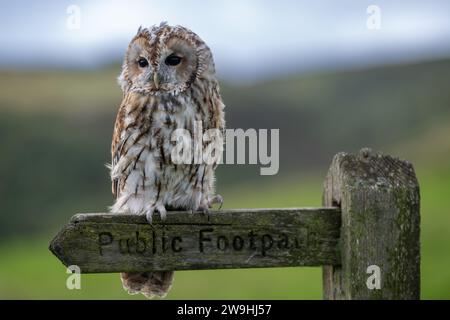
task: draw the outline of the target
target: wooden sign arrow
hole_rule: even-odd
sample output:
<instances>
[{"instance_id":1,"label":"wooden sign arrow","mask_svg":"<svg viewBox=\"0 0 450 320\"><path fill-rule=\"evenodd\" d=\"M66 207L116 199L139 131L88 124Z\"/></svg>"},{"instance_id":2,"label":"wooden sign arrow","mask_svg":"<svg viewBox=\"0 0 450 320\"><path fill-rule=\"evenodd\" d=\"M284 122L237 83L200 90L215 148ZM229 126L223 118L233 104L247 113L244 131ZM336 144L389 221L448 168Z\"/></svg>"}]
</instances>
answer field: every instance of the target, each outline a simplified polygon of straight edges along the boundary
<instances>
[{"instance_id":1,"label":"wooden sign arrow","mask_svg":"<svg viewBox=\"0 0 450 320\"><path fill-rule=\"evenodd\" d=\"M214 211L209 213L168 212L166 220L162 221L156 216L152 225L148 223L143 215L101 213L75 215L51 242L50 249L66 266L77 265L83 273L118 272L138 272L160 270L174 270L303 266L340 265L338 245L340 230L340 210L336 208L301 208L299 209L246 209Z\"/></svg>"}]
</instances>

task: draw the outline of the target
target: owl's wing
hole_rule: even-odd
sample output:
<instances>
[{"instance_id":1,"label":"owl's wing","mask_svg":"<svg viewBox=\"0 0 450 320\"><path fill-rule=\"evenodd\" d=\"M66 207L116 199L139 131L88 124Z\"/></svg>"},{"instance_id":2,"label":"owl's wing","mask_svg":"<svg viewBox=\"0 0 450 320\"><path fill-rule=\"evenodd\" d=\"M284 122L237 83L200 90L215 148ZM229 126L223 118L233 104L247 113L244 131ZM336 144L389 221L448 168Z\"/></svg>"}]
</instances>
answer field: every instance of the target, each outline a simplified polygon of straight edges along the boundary
<instances>
[{"instance_id":1,"label":"owl's wing","mask_svg":"<svg viewBox=\"0 0 450 320\"><path fill-rule=\"evenodd\" d=\"M221 98L218 85L214 84L207 94L210 96L206 99L210 113L209 121L207 121L207 129L213 128L220 129L224 136L225 125L224 110L225 106Z\"/></svg>"},{"instance_id":2,"label":"owl's wing","mask_svg":"<svg viewBox=\"0 0 450 320\"><path fill-rule=\"evenodd\" d=\"M221 98L218 85L214 84L210 90L208 90L206 99L205 100L207 103L209 112L209 116L204 123L206 123L206 127L203 129L219 129L222 135L222 143L226 142L225 141L225 125L224 110L225 106ZM216 169L218 162L213 164L213 168Z\"/></svg>"},{"instance_id":3,"label":"owl's wing","mask_svg":"<svg viewBox=\"0 0 450 320\"><path fill-rule=\"evenodd\" d=\"M123 148L126 143L126 139L121 139L122 133L124 129L124 121L125 109L123 105L121 105L118 112L115 123L112 141L111 148L111 157L112 155L111 164L111 168L115 168L122 154ZM119 178L112 178L112 193L115 200L119 194Z\"/></svg>"}]
</instances>

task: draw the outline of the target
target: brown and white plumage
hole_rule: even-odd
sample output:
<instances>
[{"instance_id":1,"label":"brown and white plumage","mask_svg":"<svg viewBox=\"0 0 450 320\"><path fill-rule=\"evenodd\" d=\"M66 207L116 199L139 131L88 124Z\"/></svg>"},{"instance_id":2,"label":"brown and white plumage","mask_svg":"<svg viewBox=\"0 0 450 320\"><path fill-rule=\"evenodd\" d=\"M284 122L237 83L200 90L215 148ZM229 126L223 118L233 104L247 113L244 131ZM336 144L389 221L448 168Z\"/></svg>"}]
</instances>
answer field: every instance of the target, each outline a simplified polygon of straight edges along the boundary
<instances>
[{"instance_id":1,"label":"brown and white plumage","mask_svg":"<svg viewBox=\"0 0 450 320\"><path fill-rule=\"evenodd\" d=\"M117 114L112 142L112 161L111 168L112 190L116 203L110 208L113 213L129 212L137 214L145 214L150 223L154 212L158 212L164 218L167 210L206 210L218 198L214 193L214 170L217 164L176 164L171 161L171 154L175 144L171 140L172 132L177 129L186 129L194 133L194 121L201 121L204 130L216 128L223 131L225 124L223 110L224 106L221 99L212 56L210 49L195 33L181 26L173 27L163 23L148 29L139 29L137 34L130 43L124 60L119 81L123 91L123 99ZM124 287L130 293L142 293L148 296L166 296L172 282L173 272L122 273L121 277Z\"/></svg>"}]
</instances>

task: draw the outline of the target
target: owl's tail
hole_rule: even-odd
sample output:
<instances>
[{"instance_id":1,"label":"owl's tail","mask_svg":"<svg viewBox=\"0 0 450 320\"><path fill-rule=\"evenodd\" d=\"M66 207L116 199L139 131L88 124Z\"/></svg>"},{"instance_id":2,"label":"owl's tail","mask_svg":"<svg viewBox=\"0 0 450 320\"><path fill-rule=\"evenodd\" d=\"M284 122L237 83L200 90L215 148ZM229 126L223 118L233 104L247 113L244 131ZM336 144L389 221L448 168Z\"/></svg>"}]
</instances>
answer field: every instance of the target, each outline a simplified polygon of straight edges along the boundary
<instances>
[{"instance_id":1,"label":"owl's tail","mask_svg":"<svg viewBox=\"0 0 450 320\"><path fill-rule=\"evenodd\" d=\"M161 271L159 272L152 272L130 273L121 273L121 278L124 289L130 294L136 294L141 293L148 298L152 298L156 296L162 298L166 296L172 285L174 275L174 271Z\"/></svg>"}]
</instances>

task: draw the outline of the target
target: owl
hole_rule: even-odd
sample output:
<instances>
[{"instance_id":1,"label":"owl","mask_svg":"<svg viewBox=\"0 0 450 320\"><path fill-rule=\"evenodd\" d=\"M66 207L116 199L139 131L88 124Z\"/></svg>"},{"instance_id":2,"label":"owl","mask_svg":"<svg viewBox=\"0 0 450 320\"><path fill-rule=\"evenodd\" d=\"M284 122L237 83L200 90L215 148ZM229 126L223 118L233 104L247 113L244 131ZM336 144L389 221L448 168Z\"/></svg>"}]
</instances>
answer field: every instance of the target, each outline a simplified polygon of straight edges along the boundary
<instances>
[{"instance_id":1,"label":"owl","mask_svg":"<svg viewBox=\"0 0 450 320\"><path fill-rule=\"evenodd\" d=\"M180 163L172 161L172 153L174 146L173 133L178 129L183 129L193 134L196 123L200 123L204 130L213 129L223 131L225 126L224 113L224 105L221 98L212 54L209 48L197 34L182 26L170 26L165 23L149 28L140 28L129 44L118 80L123 92L122 101L117 113L111 147L112 161L110 168L112 191L115 201L110 210L115 213L145 214L148 222L152 224L152 216L157 213L164 219L168 210L207 211L214 204L222 203L223 198L214 193L215 171L218 161L208 163L193 161ZM142 293L147 297L164 297L172 286L173 271L157 272L121 273L121 279L125 290L132 294Z\"/></svg>"}]
</instances>

